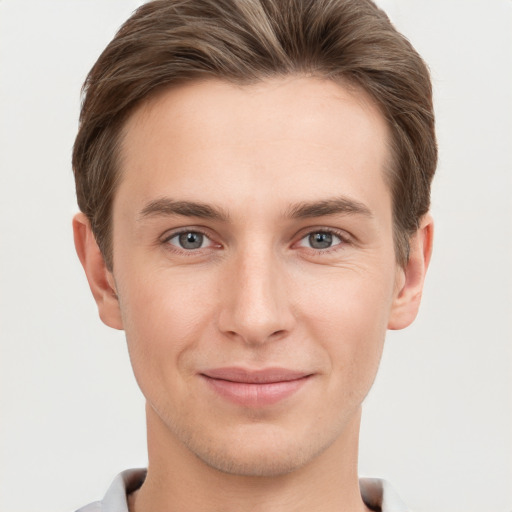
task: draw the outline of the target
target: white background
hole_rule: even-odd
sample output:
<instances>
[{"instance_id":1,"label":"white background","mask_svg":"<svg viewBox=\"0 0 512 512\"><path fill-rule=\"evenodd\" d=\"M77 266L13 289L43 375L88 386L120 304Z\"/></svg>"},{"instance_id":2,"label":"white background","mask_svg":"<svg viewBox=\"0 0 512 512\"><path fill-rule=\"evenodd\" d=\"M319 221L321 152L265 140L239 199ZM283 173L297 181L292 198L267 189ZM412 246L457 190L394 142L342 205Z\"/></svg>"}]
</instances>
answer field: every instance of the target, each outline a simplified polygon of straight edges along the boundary
<instances>
[{"instance_id":1,"label":"white background","mask_svg":"<svg viewBox=\"0 0 512 512\"><path fill-rule=\"evenodd\" d=\"M417 512L512 511L512 0L381 0L397 27L408 36L430 65L434 82L441 159L433 193L433 212L436 219L436 244L421 314L413 327L389 336L380 373L366 406L362 429L360 474L389 478L403 499ZM70 155L77 126L80 86L89 68L125 18L140 2L127 0L0 0L0 512L65 512L101 497L117 471L146 464L143 401L131 374L122 334L102 326L73 248L70 222L76 209Z\"/></svg>"}]
</instances>

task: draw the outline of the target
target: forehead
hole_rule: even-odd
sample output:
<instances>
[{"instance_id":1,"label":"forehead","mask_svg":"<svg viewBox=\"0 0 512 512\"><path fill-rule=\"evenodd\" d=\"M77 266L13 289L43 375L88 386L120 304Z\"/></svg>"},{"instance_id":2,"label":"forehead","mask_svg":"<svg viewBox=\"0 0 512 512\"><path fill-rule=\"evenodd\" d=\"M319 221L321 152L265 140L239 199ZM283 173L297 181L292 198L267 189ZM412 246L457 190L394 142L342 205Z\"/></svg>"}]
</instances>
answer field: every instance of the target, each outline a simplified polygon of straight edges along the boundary
<instances>
[{"instance_id":1,"label":"forehead","mask_svg":"<svg viewBox=\"0 0 512 512\"><path fill-rule=\"evenodd\" d=\"M334 186L341 193L363 197L374 192L376 182L383 182L389 151L387 125L379 110L364 92L326 80L300 77L289 77L265 81L257 84L239 86L216 80L198 81L160 91L137 108L124 127L120 162L121 178L118 192L136 192L138 198L150 200L159 194L194 200L197 193L207 191L212 202L226 202L226 190L253 201L255 192L267 192L281 202L303 201L305 188L311 197L306 199L322 199L327 194L335 195Z\"/></svg>"}]
</instances>

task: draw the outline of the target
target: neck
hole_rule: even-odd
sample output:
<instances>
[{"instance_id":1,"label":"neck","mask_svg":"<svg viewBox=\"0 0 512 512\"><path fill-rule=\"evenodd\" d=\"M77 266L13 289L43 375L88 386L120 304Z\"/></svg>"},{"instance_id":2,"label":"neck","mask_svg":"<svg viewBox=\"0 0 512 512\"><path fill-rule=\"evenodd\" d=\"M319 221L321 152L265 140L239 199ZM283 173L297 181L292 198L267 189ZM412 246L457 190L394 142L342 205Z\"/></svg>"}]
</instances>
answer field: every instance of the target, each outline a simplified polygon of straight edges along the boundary
<instances>
[{"instance_id":1,"label":"neck","mask_svg":"<svg viewBox=\"0 0 512 512\"><path fill-rule=\"evenodd\" d=\"M300 468L289 473L275 476L243 476L225 473L208 466L172 435L154 411L147 407L149 465L146 479L141 489L129 497L130 512L195 512L199 510L206 512L237 512L244 510L255 512L309 512L313 510L320 512L359 512L368 511L361 498L357 473L358 437L360 418L360 411L356 414L340 437L320 455Z\"/></svg>"}]
</instances>

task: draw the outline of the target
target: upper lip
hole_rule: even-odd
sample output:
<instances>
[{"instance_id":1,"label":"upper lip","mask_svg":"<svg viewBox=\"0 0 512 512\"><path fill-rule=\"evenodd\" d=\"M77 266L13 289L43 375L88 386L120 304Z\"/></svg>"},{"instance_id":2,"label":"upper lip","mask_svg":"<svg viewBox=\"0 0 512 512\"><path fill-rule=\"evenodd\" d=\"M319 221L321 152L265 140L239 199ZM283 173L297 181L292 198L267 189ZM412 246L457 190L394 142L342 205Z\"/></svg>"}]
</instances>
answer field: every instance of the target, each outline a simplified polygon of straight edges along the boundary
<instances>
[{"instance_id":1,"label":"upper lip","mask_svg":"<svg viewBox=\"0 0 512 512\"><path fill-rule=\"evenodd\" d=\"M220 368L209 369L201 372L202 375L210 378L242 383L263 384L270 383L291 381L307 377L311 375L311 373L283 368L276 367L272 367L261 369L249 369L238 367L226 367Z\"/></svg>"}]
</instances>

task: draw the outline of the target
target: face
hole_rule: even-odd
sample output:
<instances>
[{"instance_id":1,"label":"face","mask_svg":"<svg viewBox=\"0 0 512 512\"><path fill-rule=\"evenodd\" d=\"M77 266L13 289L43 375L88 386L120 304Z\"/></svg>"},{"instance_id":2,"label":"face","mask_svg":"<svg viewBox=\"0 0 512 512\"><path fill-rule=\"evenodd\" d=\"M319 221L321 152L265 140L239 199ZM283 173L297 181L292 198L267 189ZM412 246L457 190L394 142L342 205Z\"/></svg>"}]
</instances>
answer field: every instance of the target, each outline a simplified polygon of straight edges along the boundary
<instances>
[{"instance_id":1,"label":"face","mask_svg":"<svg viewBox=\"0 0 512 512\"><path fill-rule=\"evenodd\" d=\"M343 437L358 418L360 406L375 377L387 327L393 327L407 281L406 271L397 265L393 245L392 200L384 178L388 158L388 131L382 115L364 94L348 90L332 82L309 78L288 78L240 87L217 81L197 82L162 92L135 111L125 127L121 163L122 174L113 206L113 274L106 277L118 297L99 302L101 316L108 325L124 329L136 378L148 402L148 412L161 424L161 431L210 466L232 474L271 475L287 472L308 463Z\"/></svg>"}]
</instances>

